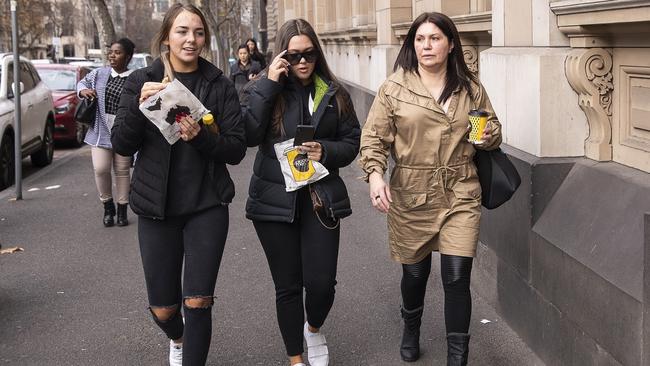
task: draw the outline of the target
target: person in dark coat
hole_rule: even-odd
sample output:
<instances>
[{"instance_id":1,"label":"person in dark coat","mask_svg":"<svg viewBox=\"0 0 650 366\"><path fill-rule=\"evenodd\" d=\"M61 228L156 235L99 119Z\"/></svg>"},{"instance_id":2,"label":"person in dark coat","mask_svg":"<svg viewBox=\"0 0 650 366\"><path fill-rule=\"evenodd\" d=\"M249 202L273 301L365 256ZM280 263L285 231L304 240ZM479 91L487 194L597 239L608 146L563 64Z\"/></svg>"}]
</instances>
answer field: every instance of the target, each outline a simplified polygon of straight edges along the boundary
<instances>
[{"instance_id":1,"label":"person in dark coat","mask_svg":"<svg viewBox=\"0 0 650 366\"><path fill-rule=\"evenodd\" d=\"M238 92L254 77L260 72L262 68L258 62L252 59L246 44L243 44L238 47L238 61L231 66L230 73L230 79L235 85L235 87Z\"/></svg>"},{"instance_id":2,"label":"person in dark coat","mask_svg":"<svg viewBox=\"0 0 650 366\"><path fill-rule=\"evenodd\" d=\"M303 365L303 335L306 340L309 364L313 366L328 365L329 356L325 338L320 331L333 304L334 299L340 232L339 217L332 218L314 210L309 186L292 192L286 192L281 168L274 149L274 144L294 137L298 124L315 126L314 141L304 142L300 148L310 160L320 162L331 173L319 182L336 206L350 212L349 199L344 183L338 174L339 169L353 162L359 150L360 138L360 127L349 95L329 70L318 39L311 25L303 19L286 21L277 34L276 56L268 69L268 74L263 73L242 91L242 107L248 146L259 146L250 183L246 212L247 218L251 219L266 255L275 285L278 322L291 365ZM306 293L303 305L303 287ZM307 322L303 319L306 311Z\"/></svg>"},{"instance_id":3,"label":"person in dark coat","mask_svg":"<svg viewBox=\"0 0 650 366\"><path fill-rule=\"evenodd\" d=\"M112 132L112 145L117 153L128 156L138 151L138 161L134 168L130 205L138 216L138 235L151 313L155 322L170 339L170 365L205 365L210 345L215 285L229 225L228 206L236 191L225 164L238 164L243 158L246 150L244 125L241 120L241 111L236 90L223 72L199 55L208 48L209 28L201 11L191 5L174 4L166 14L162 26L154 42L154 52L160 53L164 45L169 50L161 55L151 66L134 71L126 81ZM165 76L177 79L194 94L213 115L219 129L218 133L211 132L207 127L187 116L179 117L180 139L171 146L158 128L140 112L139 104L166 86L162 81Z\"/></svg>"},{"instance_id":4,"label":"person in dark coat","mask_svg":"<svg viewBox=\"0 0 650 366\"><path fill-rule=\"evenodd\" d=\"M251 59L258 62L260 64L261 68L261 69L265 69L267 65L267 62L265 57L260 51L257 46L257 41L253 38L249 38L245 43L248 47L249 52L251 55Z\"/></svg>"}]
</instances>

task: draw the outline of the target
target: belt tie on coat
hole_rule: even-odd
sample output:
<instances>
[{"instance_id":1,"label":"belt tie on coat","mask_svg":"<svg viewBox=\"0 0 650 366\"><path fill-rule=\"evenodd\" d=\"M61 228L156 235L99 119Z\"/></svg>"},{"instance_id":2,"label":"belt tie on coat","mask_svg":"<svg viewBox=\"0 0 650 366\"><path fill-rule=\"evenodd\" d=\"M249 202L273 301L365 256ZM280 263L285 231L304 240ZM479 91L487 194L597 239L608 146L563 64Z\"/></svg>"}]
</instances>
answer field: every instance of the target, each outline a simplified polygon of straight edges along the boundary
<instances>
[{"instance_id":1,"label":"belt tie on coat","mask_svg":"<svg viewBox=\"0 0 650 366\"><path fill-rule=\"evenodd\" d=\"M433 170L433 175L434 179L438 178L444 190L448 189L447 185L447 181L449 176L450 171L452 175L458 170L450 167L445 165L446 166L441 166Z\"/></svg>"},{"instance_id":2,"label":"belt tie on coat","mask_svg":"<svg viewBox=\"0 0 650 366\"><path fill-rule=\"evenodd\" d=\"M444 190L448 189L447 185L447 181L451 173L452 175L457 172L457 169L446 165L444 165L434 168L430 166L420 166L412 165L396 164L396 167L409 169L420 170L433 170L433 178L439 181Z\"/></svg>"}]
</instances>

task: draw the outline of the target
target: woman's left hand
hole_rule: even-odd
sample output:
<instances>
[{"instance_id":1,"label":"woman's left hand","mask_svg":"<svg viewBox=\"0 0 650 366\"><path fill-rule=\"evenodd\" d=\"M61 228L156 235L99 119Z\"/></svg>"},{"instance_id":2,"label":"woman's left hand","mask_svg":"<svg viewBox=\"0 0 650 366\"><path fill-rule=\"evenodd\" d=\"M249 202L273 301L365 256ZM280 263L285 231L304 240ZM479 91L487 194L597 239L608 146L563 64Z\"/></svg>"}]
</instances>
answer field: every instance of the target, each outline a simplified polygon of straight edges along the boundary
<instances>
[{"instance_id":1,"label":"woman's left hand","mask_svg":"<svg viewBox=\"0 0 650 366\"><path fill-rule=\"evenodd\" d=\"M180 125L180 132L181 132L180 136L183 141L189 141L196 137L200 131L201 127L191 116L185 116L179 120L178 124Z\"/></svg>"},{"instance_id":2,"label":"woman's left hand","mask_svg":"<svg viewBox=\"0 0 650 366\"><path fill-rule=\"evenodd\" d=\"M492 133L492 124L488 123L484 129L482 134L481 139L478 144L478 147L485 146L491 146L494 141L495 137Z\"/></svg>"},{"instance_id":3,"label":"woman's left hand","mask_svg":"<svg viewBox=\"0 0 650 366\"><path fill-rule=\"evenodd\" d=\"M315 161L319 161L322 157L322 148L321 144L315 141L304 142L301 146L297 147L302 153L306 153L309 160Z\"/></svg>"}]
</instances>

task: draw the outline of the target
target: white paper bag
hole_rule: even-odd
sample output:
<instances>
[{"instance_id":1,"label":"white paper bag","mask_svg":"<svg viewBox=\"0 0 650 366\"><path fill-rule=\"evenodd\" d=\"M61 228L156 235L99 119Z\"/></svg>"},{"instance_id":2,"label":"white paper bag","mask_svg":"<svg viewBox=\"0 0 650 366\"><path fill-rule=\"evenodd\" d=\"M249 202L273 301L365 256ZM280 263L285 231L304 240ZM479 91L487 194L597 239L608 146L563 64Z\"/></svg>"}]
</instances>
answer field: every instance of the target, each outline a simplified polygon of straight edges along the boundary
<instances>
[{"instance_id":1,"label":"white paper bag","mask_svg":"<svg viewBox=\"0 0 650 366\"><path fill-rule=\"evenodd\" d=\"M328 170L320 163L316 161L309 160L306 153L301 153L297 148L293 146L294 140L293 138L286 141L274 144L274 149L282 170L285 183L285 190L288 192L294 191L308 184L312 183L321 179L329 174Z\"/></svg>"},{"instance_id":2,"label":"white paper bag","mask_svg":"<svg viewBox=\"0 0 650 366\"><path fill-rule=\"evenodd\" d=\"M189 115L195 120L199 120L210 111L206 109L198 99L176 78L163 89L150 97L138 107L143 113L152 123L157 126L169 144L174 144L180 137L180 126L176 123L177 117L183 114Z\"/></svg>"}]
</instances>

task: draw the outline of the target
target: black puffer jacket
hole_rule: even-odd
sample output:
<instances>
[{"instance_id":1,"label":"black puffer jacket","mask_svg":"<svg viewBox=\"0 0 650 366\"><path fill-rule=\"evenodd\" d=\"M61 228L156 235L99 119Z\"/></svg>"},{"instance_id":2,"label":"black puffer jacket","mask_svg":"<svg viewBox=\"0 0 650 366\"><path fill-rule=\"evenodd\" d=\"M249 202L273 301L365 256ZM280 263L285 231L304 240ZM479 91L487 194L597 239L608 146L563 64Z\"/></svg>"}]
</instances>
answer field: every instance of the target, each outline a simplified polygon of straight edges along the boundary
<instances>
[{"instance_id":1,"label":"black puffer jacket","mask_svg":"<svg viewBox=\"0 0 650 366\"><path fill-rule=\"evenodd\" d=\"M291 79L284 85L271 80L263 74L258 80L248 85L244 90L242 96L242 110L246 128L247 142L249 146L259 146L255 161L249 188L249 196L246 206L246 215L249 219L265 221L294 222L297 192L285 192L285 185L279 162L276 156L273 144L295 137L296 126L311 119L311 124L316 126L314 140L322 144L323 154L321 162L331 174L323 179L339 180L341 184L327 184L335 190L327 193L341 210L345 205L349 210L349 198L344 185L338 175L338 169L346 166L353 162L359 151L360 139L360 127L349 96L345 90L335 88L331 82L327 81L329 88L313 115L310 117L304 104L299 84ZM284 136L278 137L273 134L271 126L272 113L277 99L281 93L285 104L283 120ZM349 111L339 115L335 93L343 93L349 104Z\"/></svg>"},{"instance_id":2,"label":"black puffer jacket","mask_svg":"<svg viewBox=\"0 0 650 366\"><path fill-rule=\"evenodd\" d=\"M145 81L159 82L163 79L164 68L159 58L150 67L137 70L128 77L123 90L111 137L114 151L121 155L130 156L138 151L138 156L133 173L130 197L130 204L134 212L139 215L161 219L165 218L165 212L171 152L171 147L156 126L138 110L140 91ZM234 195L234 185L230 177L225 164L237 164L244 158L246 149L244 125L241 120L241 111L237 94L232 84L219 69L204 59L199 58L199 70L202 76L197 82L198 98L213 114L214 118L220 129L220 135L211 134L204 126L195 138L188 142L200 152L218 198L223 203L230 203Z\"/></svg>"}]
</instances>

